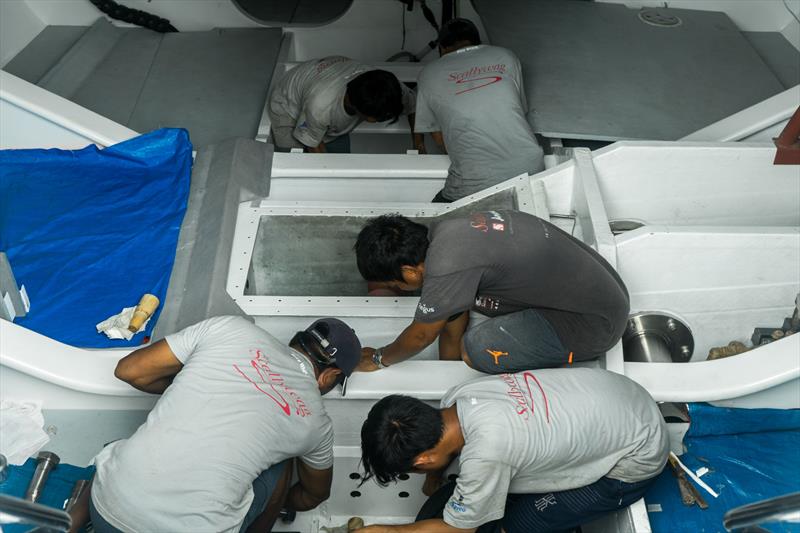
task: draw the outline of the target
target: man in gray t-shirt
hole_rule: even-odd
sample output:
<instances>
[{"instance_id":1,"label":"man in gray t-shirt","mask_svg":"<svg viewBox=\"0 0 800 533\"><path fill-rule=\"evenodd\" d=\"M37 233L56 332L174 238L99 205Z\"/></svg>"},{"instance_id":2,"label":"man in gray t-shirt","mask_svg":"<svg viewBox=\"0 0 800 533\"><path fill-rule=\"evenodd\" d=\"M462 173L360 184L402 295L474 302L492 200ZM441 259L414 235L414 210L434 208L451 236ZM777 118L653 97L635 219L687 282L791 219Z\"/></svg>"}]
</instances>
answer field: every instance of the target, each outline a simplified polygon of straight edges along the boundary
<instances>
[{"instance_id":1,"label":"man in gray t-shirt","mask_svg":"<svg viewBox=\"0 0 800 533\"><path fill-rule=\"evenodd\" d=\"M279 149L304 148L311 152L325 152L329 143L345 137L361 122L382 122L397 119L400 114L407 115L413 131L413 117L415 106L415 93L389 72L373 68L342 56L331 56L300 64L285 74L271 91L268 104L268 113L270 117L273 142ZM413 137L415 145L422 144L421 134Z\"/></svg>"},{"instance_id":2,"label":"man in gray t-shirt","mask_svg":"<svg viewBox=\"0 0 800 533\"><path fill-rule=\"evenodd\" d=\"M461 359L474 368L487 373L497 373L555 366L594 358L613 347L623 335L629 311L629 297L624 284L612 267L593 249L546 221L524 212L501 210L474 213L470 216L443 220L429 228L398 215L387 215L370 220L361 231L356 244L357 264L365 280L404 290L422 289L414 320L391 344L377 350L366 348L359 370L372 370L399 362L416 354L439 337L439 354L441 359ZM470 309L489 318L467 330Z\"/></svg>"},{"instance_id":3,"label":"man in gray t-shirt","mask_svg":"<svg viewBox=\"0 0 800 533\"><path fill-rule=\"evenodd\" d=\"M96 532L133 531L207 531L237 533L252 525L263 531L269 530L285 497L287 506L299 511L314 508L328 497L332 476L333 454L333 429L321 397L355 369L361 348L355 333L343 322L329 318L320 320L294 337L288 347L243 317L226 316L208 319L128 355L117 364L116 376L143 391L162 394L144 424L129 438L108 444L95 459L97 469L87 504ZM288 489L295 461L300 481Z\"/></svg>"},{"instance_id":4,"label":"man in gray t-shirt","mask_svg":"<svg viewBox=\"0 0 800 533\"><path fill-rule=\"evenodd\" d=\"M524 173L535 173L543 170L543 153L526 118L527 106L520 63L512 51L499 47L480 44L478 29L466 19L453 19L442 27L439 38L439 50L442 57L425 66L418 77L415 133L431 132L434 139L450 156L451 164L445 186L433 201L453 201Z\"/></svg>"},{"instance_id":5,"label":"man in gray t-shirt","mask_svg":"<svg viewBox=\"0 0 800 533\"><path fill-rule=\"evenodd\" d=\"M620 509L640 499L666 463L669 447L667 431L659 409L645 389L624 376L599 369L577 368L538 370L480 378L455 387L446 393L438 410L412 397L389 396L375 404L362 428L362 459L368 477L375 475L379 483L387 483L410 471L424 472L429 493L435 490L444 468L458 455L459 474L456 482L439 490L425 507L420 518L429 518L425 526L447 525L467 533L498 519L506 533L530 533L569 530L608 512ZM381 526L378 531L392 531L394 526Z\"/></svg>"}]
</instances>

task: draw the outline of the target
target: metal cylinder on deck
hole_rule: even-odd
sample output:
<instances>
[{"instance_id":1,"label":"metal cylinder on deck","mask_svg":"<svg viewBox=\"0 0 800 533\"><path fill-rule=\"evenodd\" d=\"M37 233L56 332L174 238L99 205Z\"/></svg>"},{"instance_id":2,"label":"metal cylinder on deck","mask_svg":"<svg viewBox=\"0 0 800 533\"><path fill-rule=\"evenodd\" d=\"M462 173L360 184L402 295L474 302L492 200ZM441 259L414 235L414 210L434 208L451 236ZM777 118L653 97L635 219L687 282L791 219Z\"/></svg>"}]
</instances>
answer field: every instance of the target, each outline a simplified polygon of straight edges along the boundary
<instances>
[{"instance_id":1,"label":"metal cylinder on deck","mask_svg":"<svg viewBox=\"0 0 800 533\"><path fill-rule=\"evenodd\" d=\"M41 494L42 490L51 471L59 464L60 460L59 456L54 453L45 451L38 454L37 459L37 466L33 476L29 484L26 492L25 499L34 502L36 502Z\"/></svg>"},{"instance_id":2,"label":"metal cylinder on deck","mask_svg":"<svg viewBox=\"0 0 800 533\"><path fill-rule=\"evenodd\" d=\"M626 330L623 336L623 351L625 361L634 362L663 363L688 362L693 352L694 344L691 332L685 324L675 317L662 314L648 313L640 313L630 317Z\"/></svg>"}]
</instances>

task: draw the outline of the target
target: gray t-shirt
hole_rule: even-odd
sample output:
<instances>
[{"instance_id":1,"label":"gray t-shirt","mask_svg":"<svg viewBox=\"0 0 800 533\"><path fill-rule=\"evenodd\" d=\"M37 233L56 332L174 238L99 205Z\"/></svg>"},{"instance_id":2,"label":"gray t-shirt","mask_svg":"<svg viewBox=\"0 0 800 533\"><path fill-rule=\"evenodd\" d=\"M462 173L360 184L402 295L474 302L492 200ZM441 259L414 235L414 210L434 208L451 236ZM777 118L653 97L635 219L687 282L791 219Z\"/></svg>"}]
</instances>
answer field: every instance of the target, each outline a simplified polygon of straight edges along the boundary
<instances>
[{"instance_id":1,"label":"gray t-shirt","mask_svg":"<svg viewBox=\"0 0 800 533\"><path fill-rule=\"evenodd\" d=\"M520 211L488 211L442 221L432 227L429 234L430 244L425 259L425 273L421 296L415 317L419 322L435 322L472 308L486 316L498 316L528 308L537 308L552 325L567 351L571 351L579 359L596 355L613 347L624 331L629 311L629 297L623 282L611 266L593 249L542 219Z\"/></svg>"},{"instance_id":2,"label":"gray t-shirt","mask_svg":"<svg viewBox=\"0 0 800 533\"><path fill-rule=\"evenodd\" d=\"M432 62L421 71L418 79L415 132L441 131L451 160L451 164L443 193L449 200L456 200L523 173L534 173L543 169L543 153L526 118L527 106L520 63L511 51L497 46L481 45L459 49Z\"/></svg>"},{"instance_id":3,"label":"gray t-shirt","mask_svg":"<svg viewBox=\"0 0 800 533\"><path fill-rule=\"evenodd\" d=\"M316 147L322 142L328 142L353 130L360 122L359 116L347 114L344 107L344 98L348 82L359 75L375 68L341 56L332 56L303 63L286 73L271 93L269 101L270 114L277 126L294 126L294 138L307 146ZM404 84L400 83L403 94L404 114L414 113L415 103L415 93Z\"/></svg>"},{"instance_id":4,"label":"gray t-shirt","mask_svg":"<svg viewBox=\"0 0 800 533\"><path fill-rule=\"evenodd\" d=\"M600 369L570 368L529 371L480 378L450 389L441 402L442 409L456 404L465 444L459 457L460 471L455 492L445 508L444 521L453 527L470 528L503 517L507 494L544 494L583 487L605 477L632 483L652 478L661 471L667 459L669 444L665 424L657 406L645 389L624 376Z\"/></svg>"},{"instance_id":5,"label":"gray t-shirt","mask_svg":"<svg viewBox=\"0 0 800 533\"><path fill-rule=\"evenodd\" d=\"M159 531L237 532L253 499L252 483L261 472L288 458L299 457L314 469L327 469L333 465L333 432L331 420L325 411L311 364L306 358L242 317L218 317L204 321L165 338L173 353L184 365L148 416L146 421L129 439L117 441L105 447L95 459L97 470L92 491L93 503L104 518L115 527L124 531L152 532Z\"/></svg>"}]
</instances>

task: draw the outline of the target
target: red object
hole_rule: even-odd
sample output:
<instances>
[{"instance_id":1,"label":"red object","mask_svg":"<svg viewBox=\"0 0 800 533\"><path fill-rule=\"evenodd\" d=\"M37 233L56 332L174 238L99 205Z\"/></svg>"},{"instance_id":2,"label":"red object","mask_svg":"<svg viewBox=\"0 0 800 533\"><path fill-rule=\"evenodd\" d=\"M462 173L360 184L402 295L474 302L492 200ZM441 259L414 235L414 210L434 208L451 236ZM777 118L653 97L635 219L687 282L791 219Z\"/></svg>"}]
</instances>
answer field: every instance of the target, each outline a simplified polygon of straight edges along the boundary
<instances>
[{"instance_id":1,"label":"red object","mask_svg":"<svg viewBox=\"0 0 800 533\"><path fill-rule=\"evenodd\" d=\"M792 165L800 165L800 107L798 107L786 126L778 137L773 140L777 148L774 163L783 165L787 164Z\"/></svg>"}]
</instances>

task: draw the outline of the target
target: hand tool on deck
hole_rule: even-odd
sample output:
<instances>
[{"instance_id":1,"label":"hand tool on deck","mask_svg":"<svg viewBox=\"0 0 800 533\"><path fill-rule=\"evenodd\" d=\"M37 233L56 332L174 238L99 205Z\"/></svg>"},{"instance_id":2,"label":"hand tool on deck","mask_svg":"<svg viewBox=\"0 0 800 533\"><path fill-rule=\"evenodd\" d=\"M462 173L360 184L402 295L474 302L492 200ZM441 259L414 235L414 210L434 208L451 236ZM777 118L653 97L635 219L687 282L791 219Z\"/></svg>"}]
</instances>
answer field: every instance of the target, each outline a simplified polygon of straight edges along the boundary
<instances>
[{"instance_id":1,"label":"hand tool on deck","mask_svg":"<svg viewBox=\"0 0 800 533\"><path fill-rule=\"evenodd\" d=\"M708 508L708 505L702 496L696 488L687 478L684 472L677 463L676 459L670 454L668 461L673 474L677 479L678 485L684 505L689 506L696 504L703 510Z\"/></svg>"}]
</instances>

